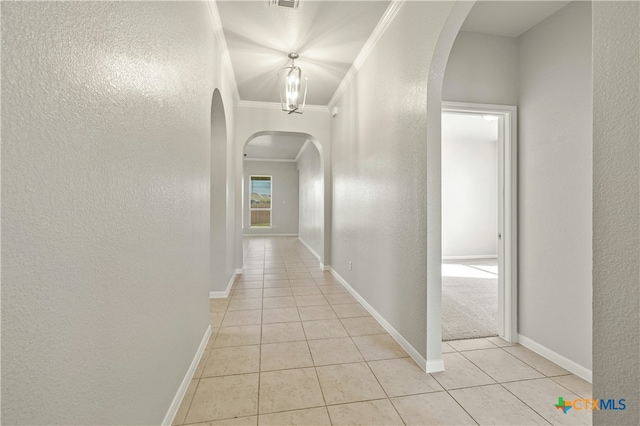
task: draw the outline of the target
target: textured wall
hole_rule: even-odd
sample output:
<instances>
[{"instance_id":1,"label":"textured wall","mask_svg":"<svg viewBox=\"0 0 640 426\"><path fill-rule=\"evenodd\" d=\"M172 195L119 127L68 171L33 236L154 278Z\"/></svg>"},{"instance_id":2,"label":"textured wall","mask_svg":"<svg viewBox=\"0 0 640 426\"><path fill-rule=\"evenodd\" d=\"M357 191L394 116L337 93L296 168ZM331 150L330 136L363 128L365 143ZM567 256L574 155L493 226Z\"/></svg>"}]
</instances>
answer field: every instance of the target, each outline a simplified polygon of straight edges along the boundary
<instances>
[{"instance_id":1,"label":"textured wall","mask_svg":"<svg viewBox=\"0 0 640 426\"><path fill-rule=\"evenodd\" d=\"M295 162L284 162L252 161L244 160L244 196L243 205L245 209L244 218L244 235L275 234L298 234L299 206L299 177ZM261 175L272 176L272 228L250 228L250 175Z\"/></svg>"},{"instance_id":2,"label":"textured wall","mask_svg":"<svg viewBox=\"0 0 640 426\"><path fill-rule=\"evenodd\" d=\"M217 89L212 96L211 111L211 124L210 173L211 177L210 190L210 291L222 291L226 290L231 277L226 275L227 257L233 255L227 251L227 178L227 141L226 116L224 109L224 104L220 93Z\"/></svg>"},{"instance_id":3,"label":"textured wall","mask_svg":"<svg viewBox=\"0 0 640 426\"><path fill-rule=\"evenodd\" d=\"M639 269L640 249L640 115L640 5L636 2L593 2L594 146L593 161L593 346L594 398L627 399L627 410L623 412L609 411L594 412L594 424L609 425L640 425L640 273Z\"/></svg>"},{"instance_id":4,"label":"textured wall","mask_svg":"<svg viewBox=\"0 0 640 426\"><path fill-rule=\"evenodd\" d=\"M298 160L297 165L299 173L299 238L303 241L319 255L323 252L323 237L324 201L324 180L322 170L322 165L319 151L313 143L309 143Z\"/></svg>"},{"instance_id":5,"label":"textured wall","mask_svg":"<svg viewBox=\"0 0 640 426\"><path fill-rule=\"evenodd\" d=\"M465 32L460 32L456 38L448 60L444 81L442 99L448 101L509 105L518 105L518 51L517 38L506 37L484 34Z\"/></svg>"},{"instance_id":6,"label":"textured wall","mask_svg":"<svg viewBox=\"0 0 640 426\"><path fill-rule=\"evenodd\" d=\"M442 257L471 256L497 256L498 252L497 240L498 226L498 121L488 122L478 115L443 114L442 121ZM464 132L455 130L461 128L470 129Z\"/></svg>"},{"instance_id":7,"label":"textured wall","mask_svg":"<svg viewBox=\"0 0 640 426\"><path fill-rule=\"evenodd\" d=\"M530 30L519 38L520 73L519 140L519 333L590 370L591 366L591 310L592 138L591 7L589 2L575 2L562 9ZM573 330L569 333L559 332L559 328Z\"/></svg>"},{"instance_id":8,"label":"textured wall","mask_svg":"<svg viewBox=\"0 0 640 426\"><path fill-rule=\"evenodd\" d=\"M205 3L135 2L2 2L2 280L2 422L8 424L157 424L162 421L208 326L209 185L210 113L212 92L221 79L212 29Z\"/></svg>"},{"instance_id":9,"label":"textured wall","mask_svg":"<svg viewBox=\"0 0 640 426\"><path fill-rule=\"evenodd\" d=\"M426 327L427 233L426 200L427 80L432 55L441 30L452 7L450 2L406 2L337 103L340 113L332 121L332 169L333 193L332 267L424 357L426 348ZM348 261L353 261L353 269L349 270Z\"/></svg>"}]
</instances>

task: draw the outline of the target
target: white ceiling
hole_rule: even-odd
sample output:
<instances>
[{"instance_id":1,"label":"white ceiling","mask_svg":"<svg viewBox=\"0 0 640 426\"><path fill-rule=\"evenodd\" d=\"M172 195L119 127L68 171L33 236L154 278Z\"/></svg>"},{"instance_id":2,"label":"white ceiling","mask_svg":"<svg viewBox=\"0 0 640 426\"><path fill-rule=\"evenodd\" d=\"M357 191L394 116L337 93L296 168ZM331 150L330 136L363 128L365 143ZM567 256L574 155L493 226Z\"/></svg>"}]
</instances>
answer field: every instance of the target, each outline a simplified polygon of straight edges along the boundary
<instances>
[{"instance_id":1,"label":"white ceiling","mask_svg":"<svg viewBox=\"0 0 640 426\"><path fill-rule=\"evenodd\" d=\"M476 32L509 37L518 37L546 18L552 15L567 5L570 1L542 1L478 1L472 9L462 27L462 31Z\"/></svg>"},{"instance_id":2,"label":"white ceiling","mask_svg":"<svg viewBox=\"0 0 640 426\"><path fill-rule=\"evenodd\" d=\"M296 62L309 78L307 105L327 105L329 101L390 4L389 0L303 0L303 6L298 10L267 5L267 0L217 0L216 3L239 91L241 101L280 102L277 84L277 71L290 63L287 54L295 51L301 55ZM461 30L512 37L519 36L569 3L564 1L480 1L475 4Z\"/></svg>"},{"instance_id":3,"label":"white ceiling","mask_svg":"<svg viewBox=\"0 0 640 426\"><path fill-rule=\"evenodd\" d=\"M498 140L498 121L486 121L481 115L471 114L442 113L442 128L443 142L447 139L452 139L477 142L494 142Z\"/></svg>"},{"instance_id":4,"label":"white ceiling","mask_svg":"<svg viewBox=\"0 0 640 426\"><path fill-rule=\"evenodd\" d=\"M253 159L257 158L261 159L282 160L294 161L303 147L307 139L306 137L295 135L275 134L258 136L251 140L246 146L244 151L245 159Z\"/></svg>"},{"instance_id":5,"label":"white ceiling","mask_svg":"<svg viewBox=\"0 0 640 426\"><path fill-rule=\"evenodd\" d=\"M307 105L327 105L342 80L391 2L353 0L321 1L304 0L300 10L266 6L266 0L251 1L217 0L217 6L241 98L247 101L280 102L276 77L278 70L289 63L288 52L299 52L300 58L296 62L307 75L309 82ZM569 3L568 1L478 1L471 11L461 30L511 37L519 36ZM246 159L295 160L307 140L303 136L274 134L260 136L249 142L245 149ZM497 140L497 126L477 116L443 116L443 131L460 138L474 138L478 140Z\"/></svg>"},{"instance_id":6,"label":"white ceiling","mask_svg":"<svg viewBox=\"0 0 640 426\"><path fill-rule=\"evenodd\" d=\"M296 61L308 78L307 105L327 105L329 101L387 8L390 1L316 1L304 0L301 8L297 10L267 5L267 0L251 1L218 1L217 6L230 55L241 99L245 100L269 102L280 102L277 84L277 71L291 62L286 55L291 52L298 52L301 58Z\"/></svg>"}]
</instances>

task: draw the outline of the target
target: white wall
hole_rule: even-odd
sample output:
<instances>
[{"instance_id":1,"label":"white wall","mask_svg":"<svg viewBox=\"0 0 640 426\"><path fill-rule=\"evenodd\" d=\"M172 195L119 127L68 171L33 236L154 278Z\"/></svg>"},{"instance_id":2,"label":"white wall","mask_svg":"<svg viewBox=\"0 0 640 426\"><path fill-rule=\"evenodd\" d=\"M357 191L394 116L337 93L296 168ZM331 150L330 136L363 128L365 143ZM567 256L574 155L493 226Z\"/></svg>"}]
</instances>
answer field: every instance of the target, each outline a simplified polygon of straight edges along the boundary
<instances>
[{"instance_id":1,"label":"white wall","mask_svg":"<svg viewBox=\"0 0 640 426\"><path fill-rule=\"evenodd\" d=\"M320 155L318 150L313 143L308 142L306 147L297 162L297 166L299 173L299 238L319 256L323 251L323 232L324 210L324 180Z\"/></svg>"},{"instance_id":2,"label":"white wall","mask_svg":"<svg viewBox=\"0 0 640 426\"><path fill-rule=\"evenodd\" d=\"M210 111L213 89L219 86L226 104L228 122L232 123L234 113L205 3L138 2L2 3L2 233L2 422L8 424L161 424L208 327L209 259Z\"/></svg>"},{"instance_id":3,"label":"white wall","mask_svg":"<svg viewBox=\"0 0 640 426\"><path fill-rule=\"evenodd\" d=\"M244 160L244 196L243 205L245 210L244 217L244 235L285 234L298 234L299 204L299 177L295 162L252 161ZM250 179L251 175L259 175L272 176L272 228L250 228Z\"/></svg>"},{"instance_id":4,"label":"white wall","mask_svg":"<svg viewBox=\"0 0 640 426\"><path fill-rule=\"evenodd\" d=\"M210 187L210 286L211 292L226 291L234 275L233 269L228 267L228 258L233 256L233 250L229 251L229 244L227 232L230 217L234 216L228 211L231 206L228 202L227 176L228 172L227 158L228 140L226 117L221 93L217 90L213 93L211 109L211 137L210 160L210 174L211 178Z\"/></svg>"},{"instance_id":5,"label":"white wall","mask_svg":"<svg viewBox=\"0 0 640 426\"><path fill-rule=\"evenodd\" d=\"M304 114L287 114L281 110L280 104L246 103L239 104L237 110L236 147L236 184L241 188L243 161L242 154L246 143L255 134L263 131L294 132L315 138L319 146L320 153L323 158L324 176L331 176L331 163L330 158L331 152L329 124L329 109L323 109L306 107ZM331 229L331 202L331 179L324 179L324 210L324 229ZM242 268L242 239L243 231L238 213L236 231L237 268ZM330 232L324 232L324 253L318 253L322 257L321 261L326 265L330 264L331 255ZM238 198L236 200L236 211L240 212L243 207L243 201Z\"/></svg>"},{"instance_id":6,"label":"white wall","mask_svg":"<svg viewBox=\"0 0 640 426\"><path fill-rule=\"evenodd\" d=\"M485 34L466 32L460 32L456 38L448 60L444 79L442 99L448 101L509 105L518 105L518 47L517 38L505 37Z\"/></svg>"},{"instance_id":7,"label":"white wall","mask_svg":"<svg viewBox=\"0 0 640 426\"><path fill-rule=\"evenodd\" d=\"M333 200L332 267L424 358L426 350L426 325L427 235L426 200L427 80L432 56L442 28L454 4L448 2L406 2L336 104L340 112L331 122ZM349 261L353 261L353 269L349 270Z\"/></svg>"},{"instance_id":8,"label":"white wall","mask_svg":"<svg viewBox=\"0 0 640 426\"><path fill-rule=\"evenodd\" d=\"M497 256L498 198L498 152L497 148L498 128L498 121L488 122L479 115L449 114L442 116L442 258Z\"/></svg>"},{"instance_id":9,"label":"white wall","mask_svg":"<svg viewBox=\"0 0 640 426\"><path fill-rule=\"evenodd\" d=\"M573 2L519 37L519 213L519 333L590 370L592 365L591 354L592 184L592 153L591 6L589 2Z\"/></svg>"},{"instance_id":10,"label":"white wall","mask_svg":"<svg viewBox=\"0 0 640 426\"><path fill-rule=\"evenodd\" d=\"M625 411L596 411L593 415L594 424L639 425L640 421L640 274L639 266L640 252L640 119L638 106L640 101L640 6L637 2L593 2L593 66L594 88L593 183L593 346L594 398L625 398L628 404Z\"/></svg>"}]
</instances>

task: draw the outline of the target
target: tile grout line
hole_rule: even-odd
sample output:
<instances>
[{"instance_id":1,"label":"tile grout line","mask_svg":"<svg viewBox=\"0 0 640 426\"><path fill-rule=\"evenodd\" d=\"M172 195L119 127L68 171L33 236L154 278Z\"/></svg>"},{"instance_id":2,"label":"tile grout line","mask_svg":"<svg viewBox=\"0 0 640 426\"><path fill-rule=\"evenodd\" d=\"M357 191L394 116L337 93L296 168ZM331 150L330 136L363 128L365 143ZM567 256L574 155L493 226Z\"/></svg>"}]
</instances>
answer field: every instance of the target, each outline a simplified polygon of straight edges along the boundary
<instances>
[{"instance_id":1,"label":"tile grout line","mask_svg":"<svg viewBox=\"0 0 640 426\"><path fill-rule=\"evenodd\" d=\"M312 365L321 394L323 399L325 411L329 420L331 424L333 424L327 406L326 397L325 397L319 377L313 354L310 347L308 337L305 329L300 320L303 331L304 336L305 334L305 341L307 345L311 359ZM295 306L298 312L298 316L300 317L299 306Z\"/></svg>"},{"instance_id":2,"label":"tile grout line","mask_svg":"<svg viewBox=\"0 0 640 426\"><path fill-rule=\"evenodd\" d=\"M503 384L504 383L498 381L470 359L465 356L461 352L461 355L479 369L485 374L495 380L497 384L510 394L512 395L530 409L537 415L545 421L551 424L548 420L525 402L507 389ZM526 379L519 380L508 382L503 382L506 383L510 383L527 380ZM509 353L502 348L497 348L510 355ZM533 378L532 381L537 378ZM493 348L490 349L493 350ZM533 370L536 371L538 370Z\"/></svg>"},{"instance_id":3,"label":"tile grout line","mask_svg":"<svg viewBox=\"0 0 640 426\"><path fill-rule=\"evenodd\" d=\"M407 424L406 422L399 412L395 405L391 400L391 398L386 390L383 386L379 379L371 368L371 367L360 350L352 339L352 336L348 336L356 348L360 353L364 361L363 361L367 367L386 396L386 400L390 403L396 413L405 426Z\"/></svg>"},{"instance_id":4,"label":"tile grout line","mask_svg":"<svg viewBox=\"0 0 640 426\"><path fill-rule=\"evenodd\" d=\"M510 355L515 358L523 364L529 367L534 371L540 374L542 377L527 379L518 380L514 380L509 382L502 382L478 386L470 386L454 389L449 390L442 388L452 398L456 401L456 404L462 408L464 412L468 414L471 419L475 422L476 421L460 404L453 396L450 391L453 391L478 387L487 386L491 386L498 384L504 389L529 408L545 421L547 421L547 419L530 406L507 389L505 385L508 385L508 383L512 383L530 381L536 380L544 378L552 380L553 383L555 383L573 393L575 393L574 391L552 379L555 377L559 377L566 376L572 374L564 374L556 376L548 376L515 355L508 352L505 348L493 343L493 342L488 341L495 346L490 349L501 349L506 352ZM328 337L320 339L309 339L306 332L303 326L303 332L315 371L319 383L318 370L318 366L315 366L315 361L312 354L310 347L310 342L317 340L334 339L334 337ZM489 375L485 371L472 361L464 355L466 352L470 352L483 349L458 350L452 346L453 353L457 353L461 355L464 359L468 361L480 371L485 374L493 380L495 379ZM329 283L322 280L322 277L318 277L319 281L316 276L312 276L312 278L316 286L316 287L320 288L324 286L335 285L340 283ZM372 373L383 390L384 394L388 397L379 400L391 400L391 397L389 397L387 391L381 386L379 381L371 369L369 363L365 358L364 362L367 364L368 368ZM329 303L331 310L340 322L344 329L344 325L343 320L351 317L339 318L334 307L338 304L333 304ZM353 336L347 332L347 336L350 342L355 345L358 352L362 356L362 351L358 347L353 340L355 336ZM295 300L295 295L293 295L296 303L296 309L298 313L299 321L302 326L304 322L300 315L300 309L301 307L297 305L298 300ZM298 253L298 260L301 260L305 267L307 266L299 255L301 252L301 250L296 250L296 253ZM326 404L326 399L324 399L324 393L321 386L320 386L324 401L327 412L329 405ZM288 263L285 263L288 260L284 260L284 253L282 261L284 263L285 267L285 272L287 269ZM286 246L278 244L278 253L283 252L280 248ZM262 283L263 295L262 299L264 303L264 279ZM328 301L325 293L321 290L320 290L324 298ZM432 376L440 386L442 386L438 379ZM352 402L348 403L340 404L331 404L334 405L344 405L354 403ZM335 365L348 364L350 363L340 363L336 364L328 364L331 365ZM393 400L391 402L394 407L395 411L399 414L399 413L393 404ZM280 412L295 411L295 410L284 410ZM289 280L289 288L291 288L291 281ZM421 394L412 394L405 396L419 395ZM369 400L363 401L354 401L357 402L364 402ZM362 336L369 336L369 334L365 334ZM387 334L385 333L374 333L377 334ZM309 270L311 273L311 268L307 267ZM264 313L264 305L263 307L263 315ZM329 421L331 419L329 413ZM320 321L318 320L310 320L313 321ZM260 326L264 325L262 322ZM225 314L228 310L228 306ZM357 316L352 318L358 318ZM400 418L404 421L400 415ZM284 321L287 322L292 322L290 321ZM432 392L426 392L429 393L434 393ZM262 368L260 364L260 369ZM264 243L262 246L264 247ZM262 341L261 346L262 348Z\"/></svg>"},{"instance_id":5,"label":"tile grout line","mask_svg":"<svg viewBox=\"0 0 640 426\"><path fill-rule=\"evenodd\" d=\"M450 390L445 388L432 373L431 376L444 388L447 393L470 418L478 425L481 423L476 419L451 393ZM481 371L489 377L495 382L495 379L478 367L472 362L465 357L454 347L450 345L455 351L466 359L473 365L477 367ZM487 386L492 386L497 383L476 386L476 387ZM450 389L452 390L467 389L472 387L468 387L466 388Z\"/></svg>"},{"instance_id":6,"label":"tile grout line","mask_svg":"<svg viewBox=\"0 0 640 426\"><path fill-rule=\"evenodd\" d=\"M512 395L530 409L541 418L549 424L552 425L553 423L541 414L522 399L512 392L506 387L501 383L499 383L502 388ZM511 383L515 383L513 382L508 382ZM533 380L535 379L530 379Z\"/></svg>"},{"instance_id":7,"label":"tile grout line","mask_svg":"<svg viewBox=\"0 0 640 426\"><path fill-rule=\"evenodd\" d=\"M445 388L439 380L431 373L425 373L430 375L443 389L449 396L472 420L473 421L478 425L480 424L479 421L468 412L466 408L451 394L449 389Z\"/></svg>"},{"instance_id":8,"label":"tile grout line","mask_svg":"<svg viewBox=\"0 0 640 426\"><path fill-rule=\"evenodd\" d=\"M262 372L262 357L263 335L263 325L264 303L264 270L263 268L262 293L263 297L261 299L261 312L260 335L259 347L258 364L258 385L257 392L256 415L256 424L260 423L259 422L260 410L260 391Z\"/></svg>"}]
</instances>

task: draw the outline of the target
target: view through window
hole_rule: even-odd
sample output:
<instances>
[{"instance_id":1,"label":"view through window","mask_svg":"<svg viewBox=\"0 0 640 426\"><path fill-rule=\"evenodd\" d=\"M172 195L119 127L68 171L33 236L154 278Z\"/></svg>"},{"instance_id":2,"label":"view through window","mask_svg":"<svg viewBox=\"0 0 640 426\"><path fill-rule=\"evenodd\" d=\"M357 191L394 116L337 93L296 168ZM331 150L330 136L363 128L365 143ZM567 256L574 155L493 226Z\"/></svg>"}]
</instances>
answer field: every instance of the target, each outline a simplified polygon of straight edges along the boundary
<instances>
[{"instance_id":1,"label":"view through window","mask_svg":"<svg viewBox=\"0 0 640 426\"><path fill-rule=\"evenodd\" d=\"M250 185L250 191L251 227L271 227L271 213L272 183L272 176L251 176Z\"/></svg>"}]
</instances>

